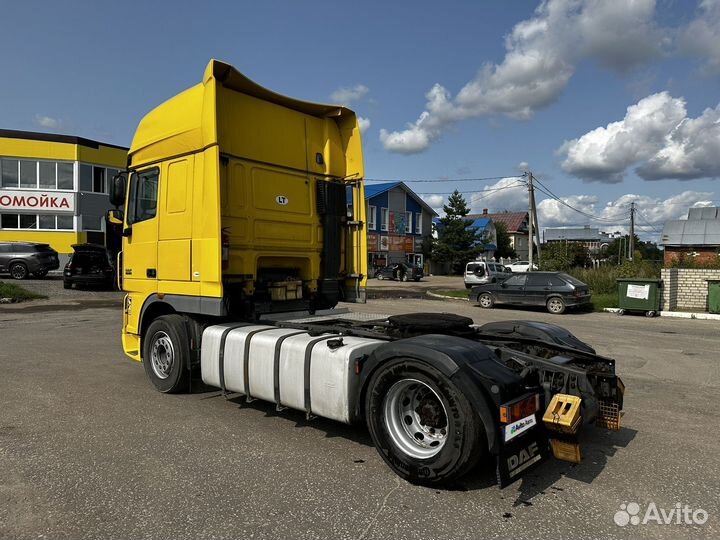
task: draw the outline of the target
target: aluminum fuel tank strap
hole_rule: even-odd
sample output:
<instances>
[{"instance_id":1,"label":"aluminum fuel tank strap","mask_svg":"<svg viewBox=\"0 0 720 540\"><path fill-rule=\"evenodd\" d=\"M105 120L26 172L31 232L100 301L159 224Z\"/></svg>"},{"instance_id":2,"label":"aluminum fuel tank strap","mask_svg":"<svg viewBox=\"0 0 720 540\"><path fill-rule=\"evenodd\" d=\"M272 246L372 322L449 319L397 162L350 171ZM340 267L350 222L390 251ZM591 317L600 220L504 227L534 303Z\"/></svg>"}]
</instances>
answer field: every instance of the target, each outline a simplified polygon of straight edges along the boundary
<instances>
[{"instance_id":1,"label":"aluminum fuel tank strap","mask_svg":"<svg viewBox=\"0 0 720 540\"><path fill-rule=\"evenodd\" d=\"M277 330L277 327L273 326L271 327L261 328L250 332L246 335L244 346L243 369L244 388L246 397L246 402L250 403L253 399L250 393L249 380L249 355L252 338L259 333L271 330Z\"/></svg>"},{"instance_id":2,"label":"aluminum fuel tank strap","mask_svg":"<svg viewBox=\"0 0 720 540\"><path fill-rule=\"evenodd\" d=\"M219 346L219 353L218 357L219 359L218 370L219 378L222 394L226 398L228 394L225 385L224 366L225 344L228 334L233 330L251 325L249 323L239 323L227 327L221 335Z\"/></svg>"},{"instance_id":3,"label":"aluminum fuel tank strap","mask_svg":"<svg viewBox=\"0 0 720 540\"><path fill-rule=\"evenodd\" d=\"M280 403L280 360L281 346L285 339L302 334L307 334L307 331L298 331L279 337L276 343L274 353L274 369L273 373L274 389L274 398L276 405L276 411L280 411L284 409Z\"/></svg>"},{"instance_id":4,"label":"aluminum fuel tank strap","mask_svg":"<svg viewBox=\"0 0 720 540\"><path fill-rule=\"evenodd\" d=\"M337 335L327 335L309 342L306 347L304 359L304 406L306 413L306 417L309 421L312 415L311 400L311 395L310 391L311 385L311 366L312 352L314 348L318 343L339 337Z\"/></svg>"}]
</instances>

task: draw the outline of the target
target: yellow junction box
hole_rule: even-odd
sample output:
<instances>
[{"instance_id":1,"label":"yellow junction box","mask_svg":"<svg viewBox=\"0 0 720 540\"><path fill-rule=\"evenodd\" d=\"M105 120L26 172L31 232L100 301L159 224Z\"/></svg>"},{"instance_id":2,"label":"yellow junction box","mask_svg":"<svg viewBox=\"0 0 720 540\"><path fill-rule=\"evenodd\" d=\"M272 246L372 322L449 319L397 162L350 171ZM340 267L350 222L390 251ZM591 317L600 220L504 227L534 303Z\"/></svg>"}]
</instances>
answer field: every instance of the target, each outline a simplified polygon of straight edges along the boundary
<instances>
[{"instance_id":1,"label":"yellow junction box","mask_svg":"<svg viewBox=\"0 0 720 540\"><path fill-rule=\"evenodd\" d=\"M575 396L563 394L554 395L543 416L543 421L548 429L564 433L572 434L576 433L580 425L582 419L580 415L581 398Z\"/></svg>"}]
</instances>

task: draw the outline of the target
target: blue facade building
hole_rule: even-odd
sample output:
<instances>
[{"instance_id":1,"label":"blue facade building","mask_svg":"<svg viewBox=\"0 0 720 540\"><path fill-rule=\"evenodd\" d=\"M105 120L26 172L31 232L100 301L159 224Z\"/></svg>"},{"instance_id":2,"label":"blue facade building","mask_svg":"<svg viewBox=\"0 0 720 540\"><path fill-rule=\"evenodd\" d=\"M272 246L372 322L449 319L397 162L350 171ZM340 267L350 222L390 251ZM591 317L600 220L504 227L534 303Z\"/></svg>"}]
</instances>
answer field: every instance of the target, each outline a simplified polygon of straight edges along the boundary
<instances>
[{"instance_id":1,"label":"blue facade building","mask_svg":"<svg viewBox=\"0 0 720 540\"><path fill-rule=\"evenodd\" d=\"M372 268L398 262L405 262L422 266L424 262L422 251L423 238L432 235L432 218L437 216L436 212L406 185L402 182L386 182L365 185L369 267Z\"/></svg>"}]
</instances>

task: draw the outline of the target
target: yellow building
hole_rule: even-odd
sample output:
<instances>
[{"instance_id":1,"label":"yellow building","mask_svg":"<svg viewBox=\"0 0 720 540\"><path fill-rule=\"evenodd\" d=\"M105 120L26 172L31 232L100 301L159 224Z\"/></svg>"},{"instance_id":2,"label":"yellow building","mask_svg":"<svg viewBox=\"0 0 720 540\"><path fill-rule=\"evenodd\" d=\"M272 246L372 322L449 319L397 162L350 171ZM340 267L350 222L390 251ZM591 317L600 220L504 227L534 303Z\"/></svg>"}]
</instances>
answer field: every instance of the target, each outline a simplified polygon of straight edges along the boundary
<instances>
[{"instance_id":1,"label":"yellow building","mask_svg":"<svg viewBox=\"0 0 720 540\"><path fill-rule=\"evenodd\" d=\"M104 240L105 212L111 207L107 194L111 178L120 170L124 170L127 163L127 148L102 143L78 137L0 129L0 241L25 241L47 243L62 255L72 253L71 244L90 242L103 244Z\"/></svg>"}]
</instances>

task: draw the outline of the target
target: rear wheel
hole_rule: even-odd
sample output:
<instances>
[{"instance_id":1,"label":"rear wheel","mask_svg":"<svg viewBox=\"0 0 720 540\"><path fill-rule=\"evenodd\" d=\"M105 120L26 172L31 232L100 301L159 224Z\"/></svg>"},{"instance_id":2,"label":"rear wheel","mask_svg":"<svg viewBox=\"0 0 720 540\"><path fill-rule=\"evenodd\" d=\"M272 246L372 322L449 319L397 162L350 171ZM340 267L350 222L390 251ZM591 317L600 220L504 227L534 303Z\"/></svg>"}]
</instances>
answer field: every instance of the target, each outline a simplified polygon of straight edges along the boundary
<instances>
[{"instance_id":1,"label":"rear wheel","mask_svg":"<svg viewBox=\"0 0 720 540\"><path fill-rule=\"evenodd\" d=\"M366 413L368 427L375 446L383 459L396 474L413 483L425 485L439 485L460 477L472 469L483 455L483 430L479 416L474 412L468 400L449 378L437 370L421 362L411 359L395 359L382 367L371 377L366 394Z\"/></svg>"},{"instance_id":2,"label":"rear wheel","mask_svg":"<svg viewBox=\"0 0 720 540\"><path fill-rule=\"evenodd\" d=\"M27 278L28 274L27 266L23 263L19 262L14 262L16 263L11 264L9 268L10 273L12 278L17 280L21 280Z\"/></svg>"},{"instance_id":3,"label":"rear wheel","mask_svg":"<svg viewBox=\"0 0 720 540\"><path fill-rule=\"evenodd\" d=\"M383 280L384 278L384 276L382 274L378 273L377 275L377 279L379 280Z\"/></svg>"},{"instance_id":4,"label":"rear wheel","mask_svg":"<svg viewBox=\"0 0 720 540\"><path fill-rule=\"evenodd\" d=\"M408 278L407 274L401 274L400 279L400 281L405 282L409 281L408 280Z\"/></svg>"},{"instance_id":5,"label":"rear wheel","mask_svg":"<svg viewBox=\"0 0 720 540\"><path fill-rule=\"evenodd\" d=\"M494 302L492 295L488 293L483 293L479 295L478 300L479 306L486 309L493 308Z\"/></svg>"},{"instance_id":6,"label":"rear wheel","mask_svg":"<svg viewBox=\"0 0 720 540\"><path fill-rule=\"evenodd\" d=\"M165 393L179 393L187 390L190 374L188 368L190 360L189 341L185 324L182 316L175 314L159 317L151 323L143 339L143 363L147 376L159 391Z\"/></svg>"},{"instance_id":7,"label":"rear wheel","mask_svg":"<svg viewBox=\"0 0 720 540\"><path fill-rule=\"evenodd\" d=\"M552 297L547 300L546 306L548 311L553 314L561 314L565 311L566 307L564 302L561 298L557 297Z\"/></svg>"}]
</instances>

